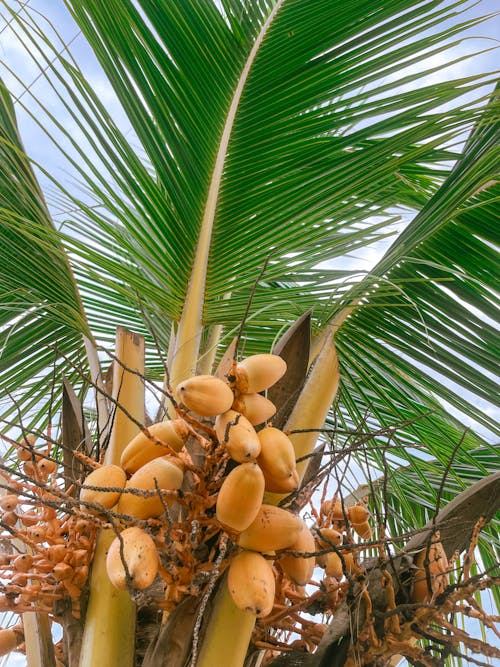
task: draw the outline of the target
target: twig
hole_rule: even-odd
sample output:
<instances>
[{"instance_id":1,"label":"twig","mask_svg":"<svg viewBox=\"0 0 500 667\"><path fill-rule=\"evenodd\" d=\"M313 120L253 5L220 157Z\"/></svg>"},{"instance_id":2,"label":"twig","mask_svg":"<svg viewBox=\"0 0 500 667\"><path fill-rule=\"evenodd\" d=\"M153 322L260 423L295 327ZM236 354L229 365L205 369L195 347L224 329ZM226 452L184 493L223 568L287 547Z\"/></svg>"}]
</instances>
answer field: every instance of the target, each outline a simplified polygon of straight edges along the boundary
<instances>
[{"instance_id":1,"label":"twig","mask_svg":"<svg viewBox=\"0 0 500 667\"><path fill-rule=\"evenodd\" d=\"M253 285L246 307L245 311L242 318L239 330L236 337L233 357L233 361L237 361L238 349L239 345L242 335L244 327L246 323L251 305L258 285L264 274L266 270L273 253L270 253L266 258L264 262L263 266L258 276Z\"/></svg>"}]
</instances>

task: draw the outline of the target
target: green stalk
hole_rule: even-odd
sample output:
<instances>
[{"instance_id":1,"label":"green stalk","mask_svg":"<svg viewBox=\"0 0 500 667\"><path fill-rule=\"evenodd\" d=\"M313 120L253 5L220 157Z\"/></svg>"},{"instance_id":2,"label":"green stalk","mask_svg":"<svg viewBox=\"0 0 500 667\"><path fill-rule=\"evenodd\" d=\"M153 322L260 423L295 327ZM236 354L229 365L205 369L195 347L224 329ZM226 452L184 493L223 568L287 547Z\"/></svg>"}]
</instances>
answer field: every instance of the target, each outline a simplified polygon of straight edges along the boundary
<instances>
[{"instance_id":1,"label":"green stalk","mask_svg":"<svg viewBox=\"0 0 500 667\"><path fill-rule=\"evenodd\" d=\"M306 382L283 430L290 431L308 429L322 429L327 416L337 392L339 384L339 366L331 326L328 326L322 335L322 345L307 378ZM296 460L311 453L318 438L318 431L314 431L303 433L290 433L290 438L294 446ZM309 462L307 459L297 464L297 469L301 479Z\"/></svg>"},{"instance_id":2,"label":"green stalk","mask_svg":"<svg viewBox=\"0 0 500 667\"><path fill-rule=\"evenodd\" d=\"M195 667L213 667L218 665L222 666L241 667L244 663L250 640L255 624L255 618L252 614L242 611L235 606L228 589L225 576L214 599L214 606L201 644L199 657Z\"/></svg>"},{"instance_id":3,"label":"green stalk","mask_svg":"<svg viewBox=\"0 0 500 667\"><path fill-rule=\"evenodd\" d=\"M318 432L313 430L323 428L327 416L338 390L340 378L338 360L334 342L334 335L357 305L357 300L352 303L337 314L317 337L314 344L314 358L305 384L286 424L284 430L289 431L308 429L313 429L306 433L296 433L290 435L295 451L296 459L306 456L312 452L318 438ZM296 466L301 480L308 464L307 458Z\"/></svg>"},{"instance_id":4,"label":"green stalk","mask_svg":"<svg viewBox=\"0 0 500 667\"><path fill-rule=\"evenodd\" d=\"M116 535L112 528L102 530L99 535L93 560L89 599L81 650L80 667L133 667L135 650L135 605L127 591L119 591L110 583L106 570L106 557L109 546ZM144 389L142 378L144 374L144 338L118 326L116 337L116 358L113 375L113 397L119 403L114 416L109 445L104 460L104 464L119 464L121 453L128 442L139 431L138 427L120 407L121 406L135 419L143 424L145 418ZM124 370L137 371L140 375Z\"/></svg>"}]
</instances>

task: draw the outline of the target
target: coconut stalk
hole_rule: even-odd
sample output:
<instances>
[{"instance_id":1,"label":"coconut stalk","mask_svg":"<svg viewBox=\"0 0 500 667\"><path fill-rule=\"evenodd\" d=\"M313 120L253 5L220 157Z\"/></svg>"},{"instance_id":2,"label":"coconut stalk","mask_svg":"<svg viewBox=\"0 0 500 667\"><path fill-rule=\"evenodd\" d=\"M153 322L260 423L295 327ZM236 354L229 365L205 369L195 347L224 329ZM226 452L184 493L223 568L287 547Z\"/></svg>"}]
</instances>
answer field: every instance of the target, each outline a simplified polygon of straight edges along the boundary
<instances>
[{"instance_id":1,"label":"coconut stalk","mask_svg":"<svg viewBox=\"0 0 500 667\"><path fill-rule=\"evenodd\" d=\"M285 430L318 429L322 428L339 386L339 372L338 361L333 338L333 333L349 313L346 308L321 334L321 343L318 347L319 351L305 383L285 426ZM212 667L216 664L230 664L235 667L243 666L255 623L254 616L237 608L229 593L225 577L214 602L214 607L203 639L197 667ZM298 458L311 453L318 438L318 430L310 432L293 434L291 438ZM277 504L283 498L283 494L265 493L264 503ZM297 466L301 479L308 463L307 459Z\"/></svg>"},{"instance_id":2,"label":"coconut stalk","mask_svg":"<svg viewBox=\"0 0 500 667\"><path fill-rule=\"evenodd\" d=\"M236 667L243 666L251 637L255 624L255 617L248 612L244 612L237 607L232 599L227 586L227 579L225 576L214 599L213 612L210 617L201 645L196 667L214 667L214 665L230 665Z\"/></svg>"},{"instance_id":3,"label":"coconut stalk","mask_svg":"<svg viewBox=\"0 0 500 667\"><path fill-rule=\"evenodd\" d=\"M323 426L338 390L340 378L338 360L331 326L328 326L322 335L323 343L310 371L303 388L286 423L284 431L292 431L289 436L294 446L296 460L311 454L318 438L318 432ZM304 459L297 464L297 470L301 480L304 474L310 459ZM306 430L308 432L298 433L292 432Z\"/></svg>"},{"instance_id":4,"label":"coconut stalk","mask_svg":"<svg viewBox=\"0 0 500 667\"><path fill-rule=\"evenodd\" d=\"M47 613L35 612L23 612L22 617L24 630L25 644L27 664L31 667L55 667L56 663L55 659L53 642L51 630L51 623Z\"/></svg>"},{"instance_id":5,"label":"coconut stalk","mask_svg":"<svg viewBox=\"0 0 500 667\"><path fill-rule=\"evenodd\" d=\"M101 665L132 667L134 663L135 643L135 622L136 612L135 605L127 591L120 591L111 584L106 571L106 557L108 549L115 536L115 530L108 528L100 531L93 560L89 599L82 642L80 667L93 667ZM104 464L119 464L121 454L126 445L139 431L137 424L131 420L125 410L136 420L142 424L145 418L145 401L142 377L144 373L144 338L118 326L116 336L115 361L113 373L113 398L118 403L111 428L109 445L104 458Z\"/></svg>"}]
</instances>

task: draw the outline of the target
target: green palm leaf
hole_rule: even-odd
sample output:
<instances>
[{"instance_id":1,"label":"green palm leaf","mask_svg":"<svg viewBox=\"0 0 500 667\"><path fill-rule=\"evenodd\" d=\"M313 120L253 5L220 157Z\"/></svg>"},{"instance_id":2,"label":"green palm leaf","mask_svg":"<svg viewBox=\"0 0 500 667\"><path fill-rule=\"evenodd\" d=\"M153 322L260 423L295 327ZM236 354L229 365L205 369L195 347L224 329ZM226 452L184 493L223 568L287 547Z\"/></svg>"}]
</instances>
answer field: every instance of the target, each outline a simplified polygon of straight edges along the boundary
<instances>
[{"instance_id":1,"label":"green palm leaf","mask_svg":"<svg viewBox=\"0 0 500 667\"><path fill-rule=\"evenodd\" d=\"M90 336L78 290L65 253L53 227L44 198L22 145L16 122L13 105L5 88L0 84L0 247L2 255L0 325L0 366L2 393L4 397L23 387L22 393L16 396L20 409L34 406L42 395L47 397L48 378L53 377L60 381L62 370L60 355L67 355L76 362L82 346L82 335ZM12 395L3 418L18 414ZM45 400L42 407L46 419L47 407Z\"/></svg>"},{"instance_id":2,"label":"green palm leaf","mask_svg":"<svg viewBox=\"0 0 500 667\"><path fill-rule=\"evenodd\" d=\"M498 147L497 99L494 95L484 116L467 143L463 156L445 182L396 241L373 271L383 283L402 286L389 297L386 289L368 288L363 304L338 333L339 340L349 358L359 357L360 351L371 358L370 380L380 390L391 386L396 376L409 388L419 386L439 397L493 432L497 432L497 421L484 413L481 402L495 402L496 390L495 372L498 356L498 348L495 321L498 305L495 291L498 280L497 262L491 245L493 237L491 212L500 192L495 184ZM362 292L359 284L353 291L357 298Z\"/></svg>"}]
</instances>

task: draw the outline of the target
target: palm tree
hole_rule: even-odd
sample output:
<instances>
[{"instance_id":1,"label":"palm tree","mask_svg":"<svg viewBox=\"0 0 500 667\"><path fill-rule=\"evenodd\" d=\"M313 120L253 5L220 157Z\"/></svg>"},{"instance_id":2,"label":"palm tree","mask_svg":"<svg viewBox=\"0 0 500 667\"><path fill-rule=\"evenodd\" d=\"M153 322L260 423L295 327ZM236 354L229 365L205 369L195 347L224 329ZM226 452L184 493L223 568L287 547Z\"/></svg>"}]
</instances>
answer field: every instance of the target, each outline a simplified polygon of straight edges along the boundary
<instances>
[{"instance_id":1,"label":"palm tree","mask_svg":"<svg viewBox=\"0 0 500 667\"><path fill-rule=\"evenodd\" d=\"M295 428L322 429L327 451L348 445L351 432L370 434L372 446L338 462L349 471L355 463L374 479L371 496L384 499L388 529L396 536L422 527L442 504L495 469L498 453L490 438L497 433L496 420L481 407L495 395L495 202L499 195L494 166L498 153L498 98L491 92L494 74L448 79L446 55L436 67L431 58L455 46L480 19L462 19L463 2L340 3L329 0L194 0L172 1L66 0L66 6L94 52L129 121L128 131L118 126L55 32L31 9L8 13L19 40L26 44L66 118L53 116L49 100L24 97L16 105L38 123L74 178L68 183L28 158L16 122L14 104L5 86L1 88L0 233L1 250L0 381L4 395L2 419L8 438L41 432L56 421L69 383L75 387L101 446L109 435L109 411L103 379L117 325L144 336L146 379L174 387L193 373L211 373L241 327L245 355L267 351L299 317L310 311L312 338L299 357L306 370L314 359L316 371L338 354L340 391L330 370L306 384L296 405ZM83 640L82 665L109 664L133 664L133 646L122 644L137 612L126 594L105 604L107 585L101 577L95 605L91 600ZM216 600L201 649L200 665L242 664L254 625L226 598ZM370 247L387 249L368 273L343 259ZM484 568L494 565L497 528L492 523L479 544ZM144 423L142 399L120 395L120 403ZM319 431L307 435L299 455L309 455ZM464 428L464 420L473 420L481 432ZM110 437L119 441L117 418ZM95 628L109 632L102 643Z\"/></svg>"}]
</instances>

